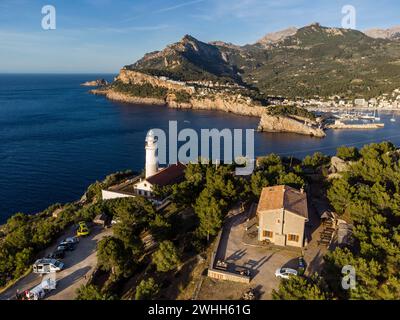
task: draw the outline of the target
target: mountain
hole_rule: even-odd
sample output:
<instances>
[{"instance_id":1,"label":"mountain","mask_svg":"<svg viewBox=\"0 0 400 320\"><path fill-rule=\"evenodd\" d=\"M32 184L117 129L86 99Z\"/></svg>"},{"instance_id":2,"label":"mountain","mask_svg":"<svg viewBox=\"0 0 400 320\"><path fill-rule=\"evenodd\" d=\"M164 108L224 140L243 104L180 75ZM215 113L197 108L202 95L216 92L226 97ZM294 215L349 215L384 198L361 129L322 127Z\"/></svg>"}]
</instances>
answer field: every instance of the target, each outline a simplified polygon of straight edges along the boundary
<instances>
[{"instance_id":1,"label":"mountain","mask_svg":"<svg viewBox=\"0 0 400 320\"><path fill-rule=\"evenodd\" d=\"M380 28L365 30L364 33L370 37L375 38L387 39L394 40L400 40L400 26L396 26L386 29L378 29Z\"/></svg>"},{"instance_id":2,"label":"mountain","mask_svg":"<svg viewBox=\"0 0 400 320\"><path fill-rule=\"evenodd\" d=\"M139 70L154 75L160 75L167 76L173 79L187 81L203 80L207 79L216 81L220 80L227 81L242 82L238 72L237 67L229 62L226 55L219 48L224 48L227 50L239 50L236 48L229 48L229 45L220 43L220 46L202 42L189 35L185 35L182 40L169 46L162 51L158 51L147 54L141 59L132 65L125 66L128 69Z\"/></svg>"},{"instance_id":3,"label":"mountain","mask_svg":"<svg viewBox=\"0 0 400 320\"><path fill-rule=\"evenodd\" d=\"M262 45L266 47L277 43L287 38L287 37L295 35L298 29L295 27L290 27L288 28L280 31L269 33L267 34L256 42L257 43Z\"/></svg>"},{"instance_id":4,"label":"mountain","mask_svg":"<svg viewBox=\"0 0 400 320\"><path fill-rule=\"evenodd\" d=\"M256 43L251 45L239 46L222 42L205 43L187 35L180 41L169 46L161 51L147 54L137 62L124 68L159 76L163 75L172 79L186 81L197 81L204 80L222 83L235 83L258 91L267 96L299 97L330 96L336 95L351 98L362 96L366 98L378 96L383 93L390 93L395 89L400 87L400 42L388 39L374 38L356 30L324 27L317 23L298 29L290 28L280 32L267 35Z\"/></svg>"}]
</instances>

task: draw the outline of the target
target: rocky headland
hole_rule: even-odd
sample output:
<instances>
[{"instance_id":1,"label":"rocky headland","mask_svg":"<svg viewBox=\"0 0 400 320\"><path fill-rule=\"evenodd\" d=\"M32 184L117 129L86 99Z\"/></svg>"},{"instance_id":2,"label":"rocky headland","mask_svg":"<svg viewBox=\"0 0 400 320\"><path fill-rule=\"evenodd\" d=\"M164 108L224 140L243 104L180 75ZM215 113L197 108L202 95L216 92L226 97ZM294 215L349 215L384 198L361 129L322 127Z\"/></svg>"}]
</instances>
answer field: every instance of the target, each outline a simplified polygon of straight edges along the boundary
<instances>
[{"instance_id":1,"label":"rocky headland","mask_svg":"<svg viewBox=\"0 0 400 320\"><path fill-rule=\"evenodd\" d=\"M324 131L318 128L316 122L310 120L307 122L303 118L295 116L291 117L283 115L278 116L268 114L268 108L258 104L249 97L239 94L234 94L234 92L226 89L216 88L211 89L198 86L190 85L184 82L171 80L164 77L153 76L132 70L122 69L119 74L115 79L114 83L102 88L91 90L91 93L96 94L105 95L108 99L121 102L136 104L165 105L170 108L185 109L210 110L220 111L233 113L239 115L256 117L260 118L259 130L267 132L289 132L318 137L325 137ZM165 96L154 96L148 92L150 87L157 93L161 90L165 90ZM143 88L145 85L147 89L145 96L140 90L132 92L128 88Z\"/></svg>"},{"instance_id":2,"label":"rocky headland","mask_svg":"<svg viewBox=\"0 0 400 320\"><path fill-rule=\"evenodd\" d=\"M104 86L108 85L108 82L104 79L96 79L98 80L89 81L82 83L81 86L96 87Z\"/></svg>"},{"instance_id":3,"label":"rocky headland","mask_svg":"<svg viewBox=\"0 0 400 320\"><path fill-rule=\"evenodd\" d=\"M326 136L325 132L321 129L310 123L306 121L302 121L295 119L291 117L279 116L274 116L264 113L261 117L258 129L265 132L290 132L313 136L316 137L324 137Z\"/></svg>"}]
</instances>

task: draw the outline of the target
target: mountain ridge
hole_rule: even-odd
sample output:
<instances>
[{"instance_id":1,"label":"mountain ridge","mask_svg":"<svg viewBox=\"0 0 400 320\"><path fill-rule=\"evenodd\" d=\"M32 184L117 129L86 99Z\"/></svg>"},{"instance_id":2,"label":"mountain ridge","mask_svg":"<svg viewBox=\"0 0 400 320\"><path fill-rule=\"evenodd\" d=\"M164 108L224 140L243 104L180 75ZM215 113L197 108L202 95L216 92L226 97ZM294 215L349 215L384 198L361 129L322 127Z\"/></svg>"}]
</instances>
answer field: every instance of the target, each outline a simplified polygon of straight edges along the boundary
<instances>
[{"instance_id":1,"label":"mountain ridge","mask_svg":"<svg viewBox=\"0 0 400 320\"><path fill-rule=\"evenodd\" d=\"M394 26L386 29L374 28L365 30L364 33L369 36L373 38L377 38L395 40L400 40L400 25L396 26Z\"/></svg>"},{"instance_id":2,"label":"mountain ridge","mask_svg":"<svg viewBox=\"0 0 400 320\"><path fill-rule=\"evenodd\" d=\"M365 96L372 97L386 92L388 93L399 87L400 61L400 41L378 38L373 38L358 30L328 27L321 26L318 22L301 28L292 27L283 32L268 34L254 44L239 46L221 41L203 42L189 35L185 35L180 41L169 45L161 51L149 53L133 64L124 67L129 70L135 70L155 76L164 76L174 80L189 82L207 81L236 84L255 89L268 96L299 97L331 96L335 95L347 97Z\"/></svg>"}]
</instances>

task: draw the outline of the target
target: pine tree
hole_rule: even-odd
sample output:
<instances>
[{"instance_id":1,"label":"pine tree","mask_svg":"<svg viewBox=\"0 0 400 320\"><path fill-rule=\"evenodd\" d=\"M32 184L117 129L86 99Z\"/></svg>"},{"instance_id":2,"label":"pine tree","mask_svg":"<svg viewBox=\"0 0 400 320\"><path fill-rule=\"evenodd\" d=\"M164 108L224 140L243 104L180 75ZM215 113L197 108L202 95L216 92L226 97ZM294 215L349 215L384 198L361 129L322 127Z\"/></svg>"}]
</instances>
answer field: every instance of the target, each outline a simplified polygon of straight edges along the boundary
<instances>
[{"instance_id":1,"label":"pine tree","mask_svg":"<svg viewBox=\"0 0 400 320\"><path fill-rule=\"evenodd\" d=\"M179 254L178 251L172 242L166 240L161 243L157 251L153 253L152 257L154 265L156 265L157 271L162 272L166 272L171 270L176 269L180 262Z\"/></svg>"}]
</instances>

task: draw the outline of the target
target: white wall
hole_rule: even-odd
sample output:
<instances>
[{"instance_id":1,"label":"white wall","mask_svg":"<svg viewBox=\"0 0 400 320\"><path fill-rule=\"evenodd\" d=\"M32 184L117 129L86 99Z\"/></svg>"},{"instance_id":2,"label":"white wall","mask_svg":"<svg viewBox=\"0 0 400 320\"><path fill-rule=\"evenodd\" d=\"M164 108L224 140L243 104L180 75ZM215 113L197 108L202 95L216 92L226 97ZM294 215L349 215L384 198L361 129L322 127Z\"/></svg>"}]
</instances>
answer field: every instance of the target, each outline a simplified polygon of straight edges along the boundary
<instances>
[{"instance_id":1,"label":"white wall","mask_svg":"<svg viewBox=\"0 0 400 320\"><path fill-rule=\"evenodd\" d=\"M102 199L105 200L121 198L132 197L136 197L133 195L128 195L116 192L106 190L102 190Z\"/></svg>"},{"instance_id":2,"label":"white wall","mask_svg":"<svg viewBox=\"0 0 400 320\"><path fill-rule=\"evenodd\" d=\"M152 190L152 185L148 182L146 181L148 180L143 180L135 184L135 188L139 190L142 190L151 192Z\"/></svg>"}]
</instances>

